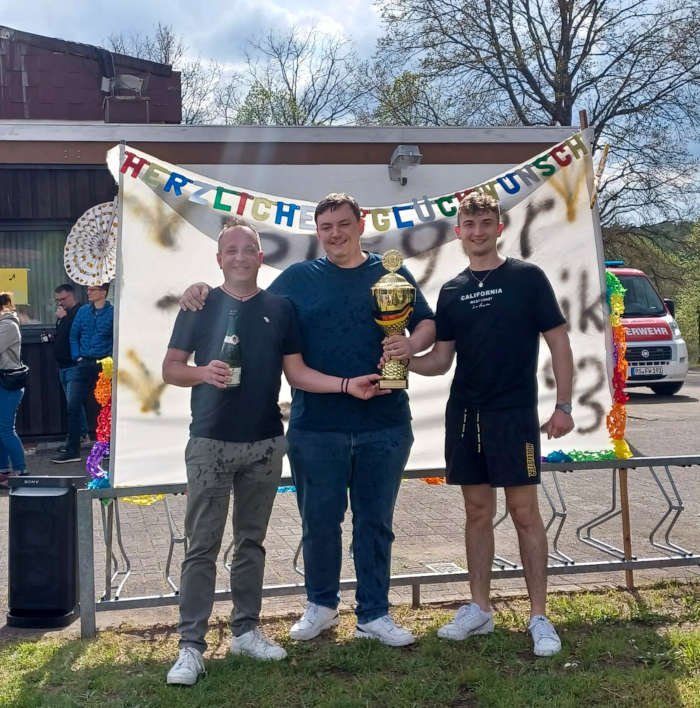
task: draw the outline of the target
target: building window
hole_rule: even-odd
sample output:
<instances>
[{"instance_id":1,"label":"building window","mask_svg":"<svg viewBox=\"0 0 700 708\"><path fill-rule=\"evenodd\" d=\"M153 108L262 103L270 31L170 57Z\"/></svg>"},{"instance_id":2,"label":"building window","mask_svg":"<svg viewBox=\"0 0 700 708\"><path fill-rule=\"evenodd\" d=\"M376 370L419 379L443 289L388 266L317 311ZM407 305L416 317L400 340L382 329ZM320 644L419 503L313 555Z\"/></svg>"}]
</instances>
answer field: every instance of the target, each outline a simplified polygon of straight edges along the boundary
<instances>
[{"instance_id":1,"label":"building window","mask_svg":"<svg viewBox=\"0 0 700 708\"><path fill-rule=\"evenodd\" d=\"M66 274L63 264L63 251L69 228L57 225L53 227L49 226L40 230L3 230L0 225L0 290L9 290L15 292L15 302L21 325L34 325L53 326L56 322L54 290L57 285L72 282ZM76 289L76 295L81 302L85 302L86 298L83 286L73 283Z\"/></svg>"}]
</instances>

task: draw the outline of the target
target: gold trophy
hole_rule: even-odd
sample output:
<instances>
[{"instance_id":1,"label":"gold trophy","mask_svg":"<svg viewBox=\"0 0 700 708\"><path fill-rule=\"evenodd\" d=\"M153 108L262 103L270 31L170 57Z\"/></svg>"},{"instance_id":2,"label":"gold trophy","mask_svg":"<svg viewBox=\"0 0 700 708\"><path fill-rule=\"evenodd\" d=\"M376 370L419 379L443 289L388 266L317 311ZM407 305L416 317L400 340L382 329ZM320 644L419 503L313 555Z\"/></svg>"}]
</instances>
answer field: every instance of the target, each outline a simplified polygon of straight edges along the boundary
<instances>
[{"instance_id":1,"label":"gold trophy","mask_svg":"<svg viewBox=\"0 0 700 708\"><path fill-rule=\"evenodd\" d=\"M382 258L382 263L385 269L389 272L378 280L371 288L375 321L384 331L385 336L404 333L409 318L413 312L415 299L415 287L402 276L395 272L402 266L403 259L399 251L394 249L385 252ZM398 360L393 360L384 364L382 368L382 377L379 382L379 389L407 389L408 368L406 363Z\"/></svg>"}]
</instances>

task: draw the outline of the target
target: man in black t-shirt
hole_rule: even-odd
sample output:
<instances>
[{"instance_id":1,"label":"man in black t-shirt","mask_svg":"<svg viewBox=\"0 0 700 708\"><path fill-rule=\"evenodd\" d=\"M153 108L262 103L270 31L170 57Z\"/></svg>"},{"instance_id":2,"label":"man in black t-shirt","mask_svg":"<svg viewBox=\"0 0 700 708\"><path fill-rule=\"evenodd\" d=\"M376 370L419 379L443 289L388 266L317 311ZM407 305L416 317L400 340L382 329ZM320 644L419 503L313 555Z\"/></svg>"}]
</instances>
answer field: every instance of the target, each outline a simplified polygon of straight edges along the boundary
<instances>
[{"instance_id":1,"label":"man in black t-shirt","mask_svg":"<svg viewBox=\"0 0 700 708\"><path fill-rule=\"evenodd\" d=\"M535 655L552 656L562 648L559 637L546 616L547 539L537 501L537 485L540 480L540 456L536 374L540 332L550 349L557 394L555 411L544 427L550 437L560 437L572 430L571 401L573 362L566 325L546 275L535 265L498 255L497 240L503 229L497 200L484 193L471 193L460 202L456 233L470 262L466 270L443 286L438 301L436 319L437 339L429 354L411 359L410 370L427 376L448 372L456 351L457 364L446 412L446 472L448 484L461 484L466 514L466 549L471 582L472 603L461 607L452 621L438 630L438 637L459 640L493 631L494 626L489 597L494 545L492 521L495 511L495 487L504 487L507 506L517 531L531 607L530 632L533 638Z\"/></svg>"},{"instance_id":2,"label":"man in black t-shirt","mask_svg":"<svg viewBox=\"0 0 700 708\"><path fill-rule=\"evenodd\" d=\"M346 393L366 400L380 393L375 385L378 373L348 379L325 375L306 366L301 355L302 343L294 308L286 299L258 288L257 276L263 257L257 232L243 220L230 218L219 235L217 259L225 282L211 292L202 311L179 312L163 365L164 382L192 388L190 438L185 452L188 486L185 532L189 543L182 568L180 594L180 649L178 659L167 675L167 684L193 685L205 670L202 655L207 646L204 639L214 595L217 558L228 513L231 488L234 496L234 553L231 566L232 630L231 652L265 660L285 659L287 652L257 629L261 604L265 552L263 543L287 448L277 401L282 369L293 387L317 393ZM237 335L242 353L242 369L239 385L232 386L230 366L218 359L231 310L238 313ZM194 351L194 366L187 363Z\"/></svg>"}]
</instances>

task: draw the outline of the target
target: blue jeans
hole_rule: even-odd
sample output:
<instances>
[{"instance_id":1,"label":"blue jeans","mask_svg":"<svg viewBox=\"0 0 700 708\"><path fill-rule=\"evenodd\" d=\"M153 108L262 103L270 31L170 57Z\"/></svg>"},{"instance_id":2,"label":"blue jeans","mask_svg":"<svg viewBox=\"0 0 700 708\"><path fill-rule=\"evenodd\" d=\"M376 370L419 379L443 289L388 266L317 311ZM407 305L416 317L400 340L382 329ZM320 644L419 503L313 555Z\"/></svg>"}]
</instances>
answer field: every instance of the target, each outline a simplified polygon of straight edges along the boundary
<instances>
[{"instance_id":1,"label":"blue jeans","mask_svg":"<svg viewBox=\"0 0 700 708\"><path fill-rule=\"evenodd\" d=\"M9 471L10 465L15 472L22 473L26 470L24 451L22 444L16 432L15 425L16 415L19 405L24 393L24 388L14 391L10 391L0 386L0 471Z\"/></svg>"},{"instance_id":2,"label":"blue jeans","mask_svg":"<svg viewBox=\"0 0 700 708\"><path fill-rule=\"evenodd\" d=\"M77 372L77 366L70 366L72 367L59 368L59 379L67 402L69 399L69 390ZM88 435L87 421L84 404L81 409L81 424L80 431L81 437Z\"/></svg>"},{"instance_id":3,"label":"blue jeans","mask_svg":"<svg viewBox=\"0 0 700 708\"><path fill-rule=\"evenodd\" d=\"M86 400L93 395L95 386L100 369L100 365L91 360L78 363L74 368L75 373L68 389L67 409L68 423L67 454L74 456L79 456L80 448L81 418L81 411L84 415L84 405Z\"/></svg>"},{"instance_id":4,"label":"blue jeans","mask_svg":"<svg viewBox=\"0 0 700 708\"><path fill-rule=\"evenodd\" d=\"M342 556L341 525L347 508L348 488L353 516L353 552L357 579L356 612L359 623L365 623L387 614L391 556L393 511L402 475L413 440L410 424L372 431L351 433L306 431L292 428L288 430L289 456L302 521L304 566L307 597L310 602L330 608L337 607Z\"/></svg>"}]
</instances>

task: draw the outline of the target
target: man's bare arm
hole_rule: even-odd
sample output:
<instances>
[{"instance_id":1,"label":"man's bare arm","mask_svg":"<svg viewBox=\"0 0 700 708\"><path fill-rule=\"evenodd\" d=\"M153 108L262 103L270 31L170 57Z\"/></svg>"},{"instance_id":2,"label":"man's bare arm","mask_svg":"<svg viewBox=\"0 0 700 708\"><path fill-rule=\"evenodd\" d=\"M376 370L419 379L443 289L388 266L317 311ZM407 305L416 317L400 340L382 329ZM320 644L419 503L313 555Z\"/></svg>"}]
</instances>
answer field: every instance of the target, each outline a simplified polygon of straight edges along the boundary
<instances>
[{"instance_id":1,"label":"man's bare arm","mask_svg":"<svg viewBox=\"0 0 700 708\"><path fill-rule=\"evenodd\" d=\"M409 370L424 376L432 376L446 373L451 367L455 352L455 341L436 341L430 352L422 356L412 358L409 363Z\"/></svg>"},{"instance_id":2,"label":"man's bare arm","mask_svg":"<svg viewBox=\"0 0 700 708\"><path fill-rule=\"evenodd\" d=\"M284 355L283 364L285 376L292 387L315 393L345 393L361 399L366 400L375 396L390 393L390 390L380 390L376 384L380 378L379 374L371 374L350 378L344 386L345 378L324 374L307 366L304 362L301 354Z\"/></svg>"},{"instance_id":3,"label":"man's bare arm","mask_svg":"<svg viewBox=\"0 0 700 708\"><path fill-rule=\"evenodd\" d=\"M544 338L550 350L552 361L552 367L556 385L556 403L571 403L573 379L573 357L566 325L562 324L543 333ZM549 438L558 438L570 432L573 428L574 424L572 416L559 409L555 409L545 428Z\"/></svg>"}]
</instances>

